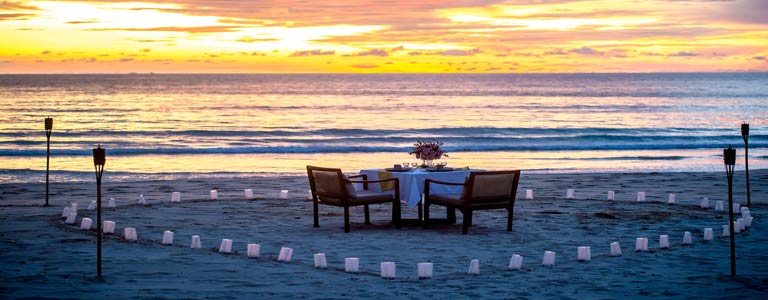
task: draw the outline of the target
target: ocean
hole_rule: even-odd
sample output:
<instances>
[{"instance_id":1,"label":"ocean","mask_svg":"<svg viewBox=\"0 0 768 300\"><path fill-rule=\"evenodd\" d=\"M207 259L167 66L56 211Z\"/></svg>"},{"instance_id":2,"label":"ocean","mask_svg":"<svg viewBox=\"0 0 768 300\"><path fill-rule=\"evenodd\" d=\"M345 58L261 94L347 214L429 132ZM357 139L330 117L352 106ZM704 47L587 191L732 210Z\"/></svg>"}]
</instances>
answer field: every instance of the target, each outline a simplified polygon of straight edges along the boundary
<instances>
[{"instance_id":1,"label":"ocean","mask_svg":"<svg viewBox=\"0 0 768 300\"><path fill-rule=\"evenodd\" d=\"M448 152L448 166L490 169L522 169L526 172L578 173L583 172L672 172L723 171L722 148L732 145L738 149L737 170L743 169L744 144L739 130L742 122L750 123L749 169L768 168L768 73L644 73L630 74L244 74L0 75L0 182L41 182L45 175L46 140L43 119L49 116L54 119L51 147L51 177L58 181L94 181L91 149L100 144L107 149L106 180L119 181L170 179L182 177L255 177L305 174L306 164L339 167L349 172L418 161L407 153L416 140L439 140Z\"/></svg>"}]
</instances>

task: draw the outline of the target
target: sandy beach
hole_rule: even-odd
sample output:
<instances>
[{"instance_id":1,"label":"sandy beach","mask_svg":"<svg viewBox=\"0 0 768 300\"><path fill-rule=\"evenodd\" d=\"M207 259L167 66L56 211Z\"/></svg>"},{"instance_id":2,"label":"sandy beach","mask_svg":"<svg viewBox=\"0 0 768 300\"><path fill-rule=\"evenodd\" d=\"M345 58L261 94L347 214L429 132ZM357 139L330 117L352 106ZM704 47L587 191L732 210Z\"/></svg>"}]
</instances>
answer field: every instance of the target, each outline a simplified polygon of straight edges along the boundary
<instances>
[{"instance_id":1,"label":"sandy beach","mask_svg":"<svg viewBox=\"0 0 768 300\"><path fill-rule=\"evenodd\" d=\"M737 235L737 278L729 277L729 240L720 236L728 214L714 210L715 201L728 199L725 173L678 173L522 174L512 233L504 231L505 215L503 210L476 212L469 235L460 235L461 224L436 225L429 229L407 226L398 231L389 223L390 206L372 206L372 225L362 225L362 208L352 209L352 233L343 233L342 209L321 206L320 228L312 228L312 204L307 198L306 176L133 182L110 183L107 176L103 191L105 207L109 197L115 197L118 208L104 208L103 219L116 221L116 235L108 235L104 242L103 281L95 280L95 232L79 230L80 218L96 216L86 208L95 197L95 183L51 183L52 207L43 207L44 183L1 184L0 275L0 298L7 299L233 299L478 299L762 299L768 288L768 237L765 217L768 170L752 170L751 174L753 226ZM66 225L60 215L64 206L77 201L80 212L75 225ZM745 204L744 172L735 173L735 201ZM422 262L434 262L434 277L419 281L416 264ZM379 264L388 260L396 263L396 279L381 279ZM345 257L359 257L360 273L344 273ZM592 261L577 262L578 246L591 246ZM513 253L524 256L522 270L506 269ZM124 227L136 227L139 241L133 243L122 239ZM313 268L314 253L326 253L328 269ZM294 249L290 263L277 263L280 247ZM555 266L541 266L545 249L557 253ZM221 239L233 239L232 254L217 253ZM246 257L247 243L261 244L260 258ZM636 237L648 237L648 252L634 252ZM175 233L173 246L161 245L162 234L168 229ZM619 258L609 256L610 242L619 242L623 253ZM471 259L480 260L480 275L466 274ZM201 236L202 249L189 249L192 234ZM670 249L659 249L659 235L669 235ZM714 241L702 241L705 227L714 228ZM685 231L692 232L693 246L680 245ZM254 189L255 200L243 199L243 189ZM181 203L169 203L173 191L181 192ZM150 205L136 205L138 194L144 194ZM703 196L710 199L709 210L698 207ZM636 202L637 191L647 193L646 202ZM564 199L567 188L575 189L575 199ZM209 190L217 188L219 200L209 200ZM616 201L606 201L607 190L616 191ZM668 193L676 193L676 204L666 204ZM524 199L526 189L534 189L534 200ZM406 209L403 217L415 217L416 209ZM279 199L281 189L289 190L289 199ZM445 210L437 209L434 214L442 217Z\"/></svg>"}]
</instances>

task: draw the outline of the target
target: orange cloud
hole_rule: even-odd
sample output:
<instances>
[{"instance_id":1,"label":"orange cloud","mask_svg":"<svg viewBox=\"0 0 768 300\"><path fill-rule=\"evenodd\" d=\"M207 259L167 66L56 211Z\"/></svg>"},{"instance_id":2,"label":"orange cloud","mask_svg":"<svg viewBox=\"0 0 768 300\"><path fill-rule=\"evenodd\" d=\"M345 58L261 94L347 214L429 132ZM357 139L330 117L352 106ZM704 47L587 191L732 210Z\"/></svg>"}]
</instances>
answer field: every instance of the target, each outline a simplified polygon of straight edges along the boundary
<instances>
[{"instance_id":1,"label":"orange cloud","mask_svg":"<svg viewBox=\"0 0 768 300\"><path fill-rule=\"evenodd\" d=\"M452 50L448 50L436 52L434 54L438 55L447 56L471 56L483 52L479 49L466 50L450 49Z\"/></svg>"},{"instance_id":2,"label":"orange cloud","mask_svg":"<svg viewBox=\"0 0 768 300\"><path fill-rule=\"evenodd\" d=\"M253 38L249 36L244 36L237 40L239 42L249 43L262 42L266 42L277 41L280 39L274 38Z\"/></svg>"},{"instance_id":3,"label":"orange cloud","mask_svg":"<svg viewBox=\"0 0 768 300\"><path fill-rule=\"evenodd\" d=\"M309 51L297 51L290 55L293 57L298 57L317 56L321 56L334 55L335 51L312 50L311 50Z\"/></svg>"},{"instance_id":4,"label":"orange cloud","mask_svg":"<svg viewBox=\"0 0 768 300\"><path fill-rule=\"evenodd\" d=\"M386 50L378 49L371 49L373 50L364 51L346 55L344 56L377 56L384 57L389 56L389 54Z\"/></svg>"},{"instance_id":5,"label":"orange cloud","mask_svg":"<svg viewBox=\"0 0 768 300\"><path fill-rule=\"evenodd\" d=\"M1 1L0 4L0 10L39 10L39 8L35 6L31 5L27 5L19 1Z\"/></svg>"},{"instance_id":6,"label":"orange cloud","mask_svg":"<svg viewBox=\"0 0 768 300\"><path fill-rule=\"evenodd\" d=\"M232 26L213 26L191 27L180 27L170 26L168 27L138 28L104 28L88 29L94 31L150 31L173 32L202 33L214 33L229 32L234 31L240 27Z\"/></svg>"},{"instance_id":7,"label":"orange cloud","mask_svg":"<svg viewBox=\"0 0 768 300\"><path fill-rule=\"evenodd\" d=\"M70 21L65 23L68 24L91 24L98 23L98 20L96 19L83 19L85 20Z\"/></svg>"},{"instance_id":8,"label":"orange cloud","mask_svg":"<svg viewBox=\"0 0 768 300\"><path fill-rule=\"evenodd\" d=\"M0 14L0 21L7 20L26 20L30 19L35 16L34 14L14 13L10 13L8 14Z\"/></svg>"},{"instance_id":9,"label":"orange cloud","mask_svg":"<svg viewBox=\"0 0 768 300\"><path fill-rule=\"evenodd\" d=\"M379 65L371 64L356 64L351 66L354 68L363 69L371 69L379 67L377 66Z\"/></svg>"}]
</instances>

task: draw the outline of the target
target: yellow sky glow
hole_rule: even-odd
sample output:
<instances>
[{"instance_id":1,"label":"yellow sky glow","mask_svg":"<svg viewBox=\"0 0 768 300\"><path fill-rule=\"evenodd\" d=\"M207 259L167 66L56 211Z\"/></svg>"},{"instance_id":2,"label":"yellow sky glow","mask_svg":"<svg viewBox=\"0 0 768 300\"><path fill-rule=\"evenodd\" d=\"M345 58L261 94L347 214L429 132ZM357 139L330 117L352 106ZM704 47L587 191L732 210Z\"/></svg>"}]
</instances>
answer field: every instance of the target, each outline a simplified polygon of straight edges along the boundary
<instances>
[{"instance_id":1,"label":"yellow sky glow","mask_svg":"<svg viewBox=\"0 0 768 300\"><path fill-rule=\"evenodd\" d=\"M608 0L494 1L450 0L394 1L386 6L375 0L306 2L297 0L241 1L190 0L186 1L157 0L148 2L106 0L102 1L0 1L0 73L122 73L129 72L196 73L429 72L683 72L768 71L768 13L768 1L756 0L711 1L699 0L612 1Z\"/></svg>"}]
</instances>

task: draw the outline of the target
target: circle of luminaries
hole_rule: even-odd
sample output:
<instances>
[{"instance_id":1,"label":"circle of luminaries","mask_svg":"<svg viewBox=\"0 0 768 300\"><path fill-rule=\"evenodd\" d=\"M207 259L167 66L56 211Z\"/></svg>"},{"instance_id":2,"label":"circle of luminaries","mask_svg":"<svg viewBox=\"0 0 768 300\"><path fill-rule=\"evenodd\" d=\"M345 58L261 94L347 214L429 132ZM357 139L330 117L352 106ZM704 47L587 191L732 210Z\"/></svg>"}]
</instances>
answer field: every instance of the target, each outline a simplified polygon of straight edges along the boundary
<instances>
[{"instance_id":1,"label":"circle of luminaries","mask_svg":"<svg viewBox=\"0 0 768 300\"><path fill-rule=\"evenodd\" d=\"M286 246L275 247L272 249L262 248L261 244L247 243L244 257L283 263L298 263L293 260L293 249ZM722 226L722 232L718 237L727 238L732 232L737 234L747 230L751 226L755 219L748 207L742 207L738 204L734 204L732 213L738 213L742 216L733 223L732 231L728 224ZM502 269L521 270L524 265L529 268L538 265L547 267L555 265L556 252L545 249L540 264L536 258L533 262L524 262L524 256L517 253L511 255L508 265ZM152 244L157 244L157 240L146 239L138 240L136 227L124 227L122 237L116 234L117 223L106 219L103 223L103 233L115 239L121 239L125 241ZM658 247L649 247L649 237L645 236L635 238L634 252L641 253L650 251L655 248L660 251L673 248L668 233L658 236ZM163 232L160 244L170 246L187 247L193 250L202 248L200 235L193 235L187 238L189 242L178 242L173 231L167 230ZM143 194L139 195L133 207L144 207L158 205L173 205L182 201L181 192L171 192L169 202L153 200L151 204ZM361 262L359 257L344 257L343 272L374 275L379 273L361 271ZM578 199L574 189L569 188L565 192L565 199L618 202L615 191L608 191L601 201L595 197ZM425 279L433 277L434 262L425 261L416 263L417 279ZM62 215L65 224L76 225L78 210L77 202L73 202L63 210ZM233 239L222 238L218 248L210 249L223 254L243 256L237 249L233 249ZM387 279L397 278L395 261L385 261L380 263L380 276ZM576 262L587 262L592 260L592 246L577 246L576 253ZM314 268L330 270L325 253L320 252L313 255L312 259ZM622 245L617 241L613 241L605 248L610 250L610 257L622 257ZM88 217L81 217L79 229L86 232L93 232L93 220ZM471 259L466 273L472 275L480 275L480 260ZM708 227L703 229L702 241L706 242L714 239L717 228ZM220 198L219 191L215 189L210 191L209 198L189 201L194 203L216 201ZM694 239L690 231L683 231L680 246L688 246L693 244ZM643 203L664 203L664 201L648 201L645 192L637 192L634 202ZM246 189L236 198L248 200L256 199L251 189ZM696 206L702 210L708 210L712 207L709 199L705 197ZM666 201L667 205L677 205L677 194L669 194ZM725 213L723 201L716 201L714 207L716 213ZM282 190L274 196L280 199L289 199L289 190ZM527 189L524 196L526 200L534 200L534 189ZM111 209L117 209L116 199L110 197L107 207ZM96 208L96 201L92 201L86 210L91 211ZM679 232L671 237L680 236Z\"/></svg>"}]
</instances>

